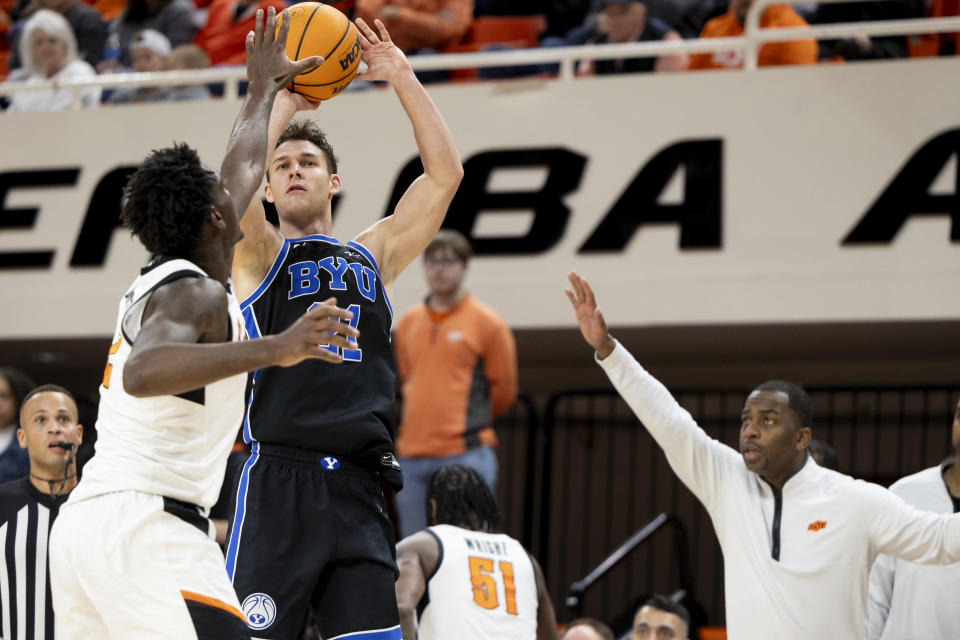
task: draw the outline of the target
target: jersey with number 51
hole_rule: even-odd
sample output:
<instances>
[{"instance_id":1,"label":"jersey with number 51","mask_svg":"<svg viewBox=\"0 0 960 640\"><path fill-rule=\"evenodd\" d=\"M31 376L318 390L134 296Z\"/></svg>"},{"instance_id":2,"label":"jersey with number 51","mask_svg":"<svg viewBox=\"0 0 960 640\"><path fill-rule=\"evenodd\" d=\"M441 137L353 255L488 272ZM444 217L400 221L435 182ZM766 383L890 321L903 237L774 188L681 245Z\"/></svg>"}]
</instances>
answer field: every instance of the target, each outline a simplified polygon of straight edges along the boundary
<instances>
[{"instance_id":1,"label":"jersey with number 51","mask_svg":"<svg viewBox=\"0 0 960 640\"><path fill-rule=\"evenodd\" d=\"M343 363L334 364L311 358L291 367L272 367L255 371L244 427L244 439L347 456L365 456L372 452L394 451L391 436L395 414L395 365L390 340L392 312L374 256L363 246L354 242L343 244L328 236L316 235L284 241L265 279L241 305L247 332L252 339L282 332L315 305L335 296L338 306L352 312L350 323L361 332L355 349L328 348L341 354Z\"/></svg>"},{"instance_id":2,"label":"jersey with number 51","mask_svg":"<svg viewBox=\"0 0 960 640\"><path fill-rule=\"evenodd\" d=\"M437 640L453 638L460 640L484 640L492 638L518 640L534 640L537 636L538 608L538 588L535 571L528 553L518 541L506 535L474 531L450 525L438 525L425 529L436 537L440 546L440 554L433 575L428 578L427 589L420 605L418 637L422 640Z\"/></svg>"}]
</instances>

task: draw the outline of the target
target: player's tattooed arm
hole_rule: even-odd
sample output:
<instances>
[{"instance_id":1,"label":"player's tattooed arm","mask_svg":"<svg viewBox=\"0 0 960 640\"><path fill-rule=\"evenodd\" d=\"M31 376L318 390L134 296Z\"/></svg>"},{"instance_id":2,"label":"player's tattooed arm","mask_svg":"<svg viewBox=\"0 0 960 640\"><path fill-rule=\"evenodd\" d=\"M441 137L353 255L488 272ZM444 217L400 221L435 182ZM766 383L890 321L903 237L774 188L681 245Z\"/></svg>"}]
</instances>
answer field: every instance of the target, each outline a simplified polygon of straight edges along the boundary
<instances>
[{"instance_id":1,"label":"player's tattooed arm","mask_svg":"<svg viewBox=\"0 0 960 640\"><path fill-rule=\"evenodd\" d=\"M427 576L433 573L439 558L439 548L437 540L424 530L402 540L397 546L397 562L400 574L395 586L403 640L417 640L417 607L426 590L427 584Z\"/></svg>"},{"instance_id":2,"label":"player's tattooed arm","mask_svg":"<svg viewBox=\"0 0 960 640\"><path fill-rule=\"evenodd\" d=\"M338 364L343 358L319 345L333 345L343 349L353 349L359 332L347 324L352 314L336 306L332 298L313 308L282 333L254 340L227 342L229 331L240 331L240 326L231 328L226 294L221 284L206 278L184 278L165 285L154 292L144 311L140 332L135 338L130 356L123 367L123 383L126 393L139 397L178 394L193 390L227 377L270 366L289 366L311 357Z\"/></svg>"},{"instance_id":3,"label":"player's tattooed arm","mask_svg":"<svg viewBox=\"0 0 960 640\"><path fill-rule=\"evenodd\" d=\"M246 45L247 75L249 82L248 91L235 124L221 168L221 174L230 193L234 208L238 215L243 213L262 180L264 168L268 121L275 95L292 81L297 74L322 62L322 58L317 56L294 62L286 56L285 45L290 23L288 14L277 33L275 8L269 7L265 16L262 10L257 11L255 30L247 34Z\"/></svg>"}]
</instances>

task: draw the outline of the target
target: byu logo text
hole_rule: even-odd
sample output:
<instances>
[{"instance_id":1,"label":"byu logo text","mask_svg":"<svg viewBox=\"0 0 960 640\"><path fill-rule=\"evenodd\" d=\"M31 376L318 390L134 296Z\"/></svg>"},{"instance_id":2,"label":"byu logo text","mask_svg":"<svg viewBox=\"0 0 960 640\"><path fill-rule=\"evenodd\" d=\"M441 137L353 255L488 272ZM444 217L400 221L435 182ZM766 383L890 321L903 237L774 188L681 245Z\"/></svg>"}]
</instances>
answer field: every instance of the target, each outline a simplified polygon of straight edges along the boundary
<instances>
[{"instance_id":1,"label":"byu logo text","mask_svg":"<svg viewBox=\"0 0 960 640\"><path fill-rule=\"evenodd\" d=\"M323 458L323 465L325 469L330 470L335 470L339 469L340 465L340 461L336 458L331 456L327 456Z\"/></svg>"}]
</instances>

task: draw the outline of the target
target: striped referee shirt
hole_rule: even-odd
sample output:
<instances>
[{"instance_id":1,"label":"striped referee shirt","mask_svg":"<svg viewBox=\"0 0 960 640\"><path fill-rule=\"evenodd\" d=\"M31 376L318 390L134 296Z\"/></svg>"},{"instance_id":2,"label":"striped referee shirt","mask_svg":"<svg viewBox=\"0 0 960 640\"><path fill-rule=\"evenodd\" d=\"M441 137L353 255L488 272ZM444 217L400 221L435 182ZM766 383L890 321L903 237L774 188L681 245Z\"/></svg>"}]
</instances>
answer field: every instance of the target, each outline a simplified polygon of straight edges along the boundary
<instances>
[{"instance_id":1,"label":"striped referee shirt","mask_svg":"<svg viewBox=\"0 0 960 640\"><path fill-rule=\"evenodd\" d=\"M67 499L67 495L54 498L40 491L26 477L0 485L0 541L3 545L3 553L0 558L0 625L3 640L52 640L54 636L54 623L48 567L48 540L50 528L61 506Z\"/></svg>"}]
</instances>

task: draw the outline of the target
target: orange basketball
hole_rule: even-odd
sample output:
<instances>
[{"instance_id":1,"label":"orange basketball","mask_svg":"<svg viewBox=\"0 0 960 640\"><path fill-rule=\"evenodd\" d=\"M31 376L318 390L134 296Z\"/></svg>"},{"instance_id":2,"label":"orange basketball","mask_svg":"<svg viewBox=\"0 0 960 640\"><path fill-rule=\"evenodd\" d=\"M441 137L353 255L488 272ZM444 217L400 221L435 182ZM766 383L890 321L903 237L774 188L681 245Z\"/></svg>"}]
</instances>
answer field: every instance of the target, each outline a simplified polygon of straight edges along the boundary
<instances>
[{"instance_id":1,"label":"orange basketball","mask_svg":"<svg viewBox=\"0 0 960 640\"><path fill-rule=\"evenodd\" d=\"M286 46L286 55L295 61L317 55L324 57L324 64L297 76L289 88L313 100L320 101L330 99L344 90L355 77L361 58L361 50L359 34L356 28L344 14L335 8L318 2L302 2L289 7L290 25ZM279 33L282 18L278 16L277 27Z\"/></svg>"}]
</instances>

